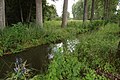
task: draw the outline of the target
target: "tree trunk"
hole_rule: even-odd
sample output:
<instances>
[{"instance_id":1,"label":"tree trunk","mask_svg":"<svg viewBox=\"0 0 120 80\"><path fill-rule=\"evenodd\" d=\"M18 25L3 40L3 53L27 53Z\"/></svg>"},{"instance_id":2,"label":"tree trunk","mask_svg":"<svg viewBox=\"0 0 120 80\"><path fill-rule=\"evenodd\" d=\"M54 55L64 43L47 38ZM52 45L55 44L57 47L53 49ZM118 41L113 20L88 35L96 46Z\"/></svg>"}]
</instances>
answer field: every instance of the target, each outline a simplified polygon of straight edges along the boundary
<instances>
[{"instance_id":1,"label":"tree trunk","mask_svg":"<svg viewBox=\"0 0 120 80\"><path fill-rule=\"evenodd\" d=\"M42 0L36 0L36 24L41 26L42 28L43 24L42 11Z\"/></svg>"},{"instance_id":2,"label":"tree trunk","mask_svg":"<svg viewBox=\"0 0 120 80\"><path fill-rule=\"evenodd\" d=\"M87 0L84 0L84 10L83 17L83 21L84 23L87 19Z\"/></svg>"},{"instance_id":3,"label":"tree trunk","mask_svg":"<svg viewBox=\"0 0 120 80\"><path fill-rule=\"evenodd\" d=\"M108 0L104 0L104 20L108 20L109 10L108 12L109 7Z\"/></svg>"},{"instance_id":4,"label":"tree trunk","mask_svg":"<svg viewBox=\"0 0 120 80\"><path fill-rule=\"evenodd\" d=\"M120 42L119 42L117 51L116 58L119 58L120 60Z\"/></svg>"},{"instance_id":5,"label":"tree trunk","mask_svg":"<svg viewBox=\"0 0 120 80\"><path fill-rule=\"evenodd\" d=\"M107 0L107 19L110 20L111 14L111 9L110 0Z\"/></svg>"},{"instance_id":6,"label":"tree trunk","mask_svg":"<svg viewBox=\"0 0 120 80\"><path fill-rule=\"evenodd\" d=\"M27 17L26 22L30 22L32 9L32 3L30 3L30 7L28 16Z\"/></svg>"},{"instance_id":7,"label":"tree trunk","mask_svg":"<svg viewBox=\"0 0 120 80\"><path fill-rule=\"evenodd\" d=\"M63 10L62 19L62 23L61 27L66 27L67 23L67 19L68 11L67 13L68 4L68 0L64 0Z\"/></svg>"},{"instance_id":8,"label":"tree trunk","mask_svg":"<svg viewBox=\"0 0 120 80\"><path fill-rule=\"evenodd\" d=\"M4 0L0 0L0 29L4 29L5 25L5 4Z\"/></svg>"},{"instance_id":9,"label":"tree trunk","mask_svg":"<svg viewBox=\"0 0 120 80\"><path fill-rule=\"evenodd\" d=\"M92 21L94 17L94 10L95 0L92 0L92 4L91 11L91 19L90 20Z\"/></svg>"},{"instance_id":10,"label":"tree trunk","mask_svg":"<svg viewBox=\"0 0 120 80\"><path fill-rule=\"evenodd\" d=\"M106 5L106 20L110 19L109 18L109 0L107 0Z\"/></svg>"},{"instance_id":11,"label":"tree trunk","mask_svg":"<svg viewBox=\"0 0 120 80\"><path fill-rule=\"evenodd\" d=\"M21 22L24 22L23 15L23 10L22 9L20 0L19 1L19 6L20 10Z\"/></svg>"}]
</instances>

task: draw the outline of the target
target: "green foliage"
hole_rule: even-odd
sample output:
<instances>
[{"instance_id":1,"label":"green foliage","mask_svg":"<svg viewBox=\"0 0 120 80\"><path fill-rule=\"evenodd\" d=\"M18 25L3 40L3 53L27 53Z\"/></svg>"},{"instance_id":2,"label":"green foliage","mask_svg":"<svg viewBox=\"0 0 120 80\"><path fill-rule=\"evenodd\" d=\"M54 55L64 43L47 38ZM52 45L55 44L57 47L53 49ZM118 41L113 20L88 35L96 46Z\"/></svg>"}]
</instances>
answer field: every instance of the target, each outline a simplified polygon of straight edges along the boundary
<instances>
[{"instance_id":1,"label":"green foliage","mask_svg":"<svg viewBox=\"0 0 120 80\"><path fill-rule=\"evenodd\" d=\"M95 71L90 69L89 69L87 74L86 74L85 78L81 79L84 80L95 80L93 79L100 80L109 80L107 79L103 76L102 76L95 74Z\"/></svg>"},{"instance_id":2,"label":"green foliage","mask_svg":"<svg viewBox=\"0 0 120 80\"><path fill-rule=\"evenodd\" d=\"M77 47L75 52L71 54L72 53L66 52L64 52L64 54L59 53L59 52L57 53L49 66L48 72L44 75L44 79L51 80L75 80L79 79L86 80L95 80L93 79L102 80L108 80L103 76L97 75L95 71L95 69L99 67L103 69L108 72L115 72L116 69L114 64L116 49L117 49L117 45L120 39L119 38L117 33L119 32L119 27L115 24L108 24L108 25L101 27L99 31L95 32L93 32L90 34L86 33L81 35L80 38L80 42ZM38 78L36 77L36 80L40 78Z\"/></svg>"},{"instance_id":3,"label":"green foliage","mask_svg":"<svg viewBox=\"0 0 120 80\"><path fill-rule=\"evenodd\" d=\"M60 26L60 21L48 21L44 23L44 28L39 28L39 26L34 26L36 25L32 23L29 25L20 23L16 24L15 24L11 27L3 30L0 35L0 52L6 53L8 54L12 52L13 53L19 52L20 51L26 48L39 45L49 43L55 42L59 40L64 40L75 37L77 33L82 33L86 31L82 26L77 26L77 25L74 27L75 22L71 23L71 22L68 23L68 27L64 29L63 30ZM77 23L78 25L80 24L78 23ZM54 24L51 24L52 23ZM72 36L74 37L71 37Z\"/></svg>"},{"instance_id":4,"label":"green foliage","mask_svg":"<svg viewBox=\"0 0 120 80\"><path fill-rule=\"evenodd\" d=\"M36 76L30 80L81 80L79 79L84 80L92 80L96 79L101 80L105 80L107 79L103 77L96 74L95 70L91 69L85 64L83 63L85 62L79 62L78 58L76 54L75 52L75 54L71 54L68 52L64 52L64 54L59 53L55 54L55 56L50 65L49 64L48 73L47 71L46 75L41 76L40 74L40 76Z\"/></svg>"},{"instance_id":5,"label":"green foliage","mask_svg":"<svg viewBox=\"0 0 120 80\"><path fill-rule=\"evenodd\" d=\"M79 0L76 4L73 4L72 8L73 18L78 20L78 19L82 20L83 18L82 13L83 15L83 5L84 1L83 0Z\"/></svg>"},{"instance_id":6,"label":"green foliage","mask_svg":"<svg viewBox=\"0 0 120 80\"><path fill-rule=\"evenodd\" d=\"M115 65L112 65L112 63L115 63L115 59L117 58L115 58L117 46L120 39L119 38L118 31L119 33L119 27L115 24L109 24L104 27L101 27L99 31L97 32L92 32L92 33L88 35L89 34L84 34L81 36L80 37L80 44L78 44L77 49L79 56L79 60L82 61L86 61L86 64L92 68L102 67L103 68L106 70L111 71L115 71ZM107 69L106 67L103 66L107 65ZM109 63L109 66L108 65ZM109 70L108 68L109 67Z\"/></svg>"},{"instance_id":7,"label":"green foliage","mask_svg":"<svg viewBox=\"0 0 120 80\"><path fill-rule=\"evenodd\" d=\"M2 53L6 53L8 54L12 52L13 53L19 52L20 51L26 48L39 45L43 44L57 42L55 41L62 40L66 40L71 38L75 38L78 34L84 33L92 30L96 30L100 28L97 26L101 26L104 22L105 21L96 21L91 24L88 20L85 27L82 26L82 22L80 21L69 21L67 27L68 28L61 28L60 25L60 21L46 21L44 24L44 28L40 28L39 26L35 26L35 25L36 24L32 23L28 25L29 24L23 24L21 23L15 24L11 27L3 30L3 31L0 32L0 52Z\"/></svg>"},{"instance_id":8,"label":"green foliage","mask_svg":"<svg viewBox=\"0 0 120 80\"><path fill-rule=\"evenodd\" d=\"M31 76L29 74L30 70L28 69L26 69L26 60L25 62L19 61L21 62L20 64L18 60L17 62L16 60L14 71L10 76L10 74L8 75L6 80L27 80L27 77Z\"/></svg>"},{"instance_id":9,"label":"green foliage","mask_svg":"<svg viewBox=\"0 0 120 80\"><path fill-rule=\"evenodd\" d=\"M54 59L49 67L48 74L47 72L46 79L51 80L62 80L67 79L71 80L76 79L77 80L80 78L76 76L80 75L79 74L80 68L80 64L77 59L77 57L73 57L69 54L64 54L64 55L57 53L59 54L55 56L55 59Z\"/></svg>"},{"instance_id":10,"label":"green foliage","mask_svg":"<svg viewBox=\"0 0 120 80\"><path fill-rule=\"evenodd\" d=\"M107 23L105 21L101 20L95 20L89 24L89 28L91 29L88 30L97 30L102 26L106 25Z\"/></svg>"},{"instance_id":11,"label":"green foliage","mask_svg":"<svg viewBox=\"0 0 120 80\"><path fill-rule=\"evenodd\" d=\"M57 18L57 14L56 10L55 5L45 5L44 9L43 7L44 11L43 9L44 13L43 12L44 17L44 20L48 20L46 21L52 20L56 18Z\"/></svg>"},{"instance_id":12,"label":"green foliage","mask_svg":"<svg viewBox=\"0 0 120 80\"><path fill-rule=\"evenodd\" d=\"M0 52L2 52L9 49L13 52L15 51L19 51L22 49L23 49L34 46L43 44L56 42L58 40L64 40L75 39L77 35L77 38L81 41L77 45L74 52L70 53L72 52L67 51L67 50L62 53L60 51L62 50L60 49L53 55L55 56L51 62L48 68L48 71L44 74L37 75L33 78L30 80L81 80L95 80L93 79L102 80L108 80L103 76L97 75L95 69L100 68L108 72L116 72L117 67L115 66L118 65L119 67L119 64L116 64L116 53L118 42L120 41L119 34L119 30L120 30L117 24L110 24L104 25L104 21L96 21L91 24L88 20L85 27L82 26L82 22L80 21L69 21L67 27L68 28L60 28L60 22L58 21L49 21L44 23L44 28L35 27L34 24L27 25L19 23L10 28L3 30L4 31L0 33ZM93 29L94 31L94 32L92 31ZM15 46L17 47L12 47Z\"/></svg>"},{"instance_id":13,"label":"green foliage","mask_svg":"<svg viewBox=\"0 0 120 80\"><path fill-rule=\"evenodd\" d=\"M36 7L35 3L36 4L34 0L25 0L27 1L21 0L14 0L8 1L10 0L5 0L6 15L5 13L6 17L6 23L9 25L14 24L20 22L28 23L30 22L34 22L36 14ZM42 3L43 7L42 5L43 16L43 20L52 20L58 17L57 14L56 10L55 5L49 5L46 0L43 0Z\"/></svg>"},{"instance_id":14,"label":"green foliage","mask_svg":"<svg viewBox=\"0 0 120 80\"><path fill-rule=\"evenodd\" d=\"M99 20L103 19L108 18L108 21L114 21L111 19L114 19L116 17L113 18L114 14L116 11L115 12L116 8L117 4L118 4L118 0L111 0L106 4L104 5L104 4L106 0L95 0L95 2L94 7L95 5L94 10L94 14L95 12L94 16L94 20ZM84 0L78 0L78 3L77 1L74 5L73 3L72 9L73 17L75 20L82 20L83 18L83 13L84 7L83 3L84 5ZM88 16L87 14L88 20L89 20L91 16L90 13L91 15L91 9L92 5L90 4L92 4L92 0L87 0L87 12ZM105 7L106 6L109 6L107 7L106 8L105 10Z\"/></svg>"},{"instance_id":15,"label":"green foliage","mask_svg":"<svg viewBox=\"0 0 120 80\"><path fill-rule=\"evenodd\" d=\"M23 40L25 37L26 36L22 34L26 34L25 31L25 27L24 27L20 24L16 25L12 25L14 26L8 29L3 30L2 34L1 35L1 39L0 37L1 41L1 44L2 42L1 47L4 48L4 51L9 50L10 48L14 48L12 49L17 48L16 50L20 48L21 46L18 44L24 41Z\"/></svg>"},{"instance_id":16,"label":"green foliage","mask_svg":"<svg viewBox=\"0 0 120 80\"><path fill-rule=\"evenodd\" d=\"M35 76L31 79L29 80L45 80L45 76L44 78L45 75L39 75L41 74Z\"/></svg>"},{"instance_id":17,"label":"green foliage","mask_svg":"<svg viewBox=\"0 0 120 80\"><path fill-rule=\"evenodd\" d=\"M73 4L72 8L73 18L76 20L82 20L83 18L83 13L84 7L83 3L84 5L84 0L78 0L78 2L74 4ZM95 5L94 3L95 7L94 10L95 14L94 15L94 19L97 20L101 19L103 16L103 4L101 3L104 3L99 0L95 0ZM87 16L89 20L91 16L91 14L90 16L91 12L91 8L92 0L87 0L87 7L88 5L87 9L87 13L88 15Z\"/></svg>"}]
</instances>

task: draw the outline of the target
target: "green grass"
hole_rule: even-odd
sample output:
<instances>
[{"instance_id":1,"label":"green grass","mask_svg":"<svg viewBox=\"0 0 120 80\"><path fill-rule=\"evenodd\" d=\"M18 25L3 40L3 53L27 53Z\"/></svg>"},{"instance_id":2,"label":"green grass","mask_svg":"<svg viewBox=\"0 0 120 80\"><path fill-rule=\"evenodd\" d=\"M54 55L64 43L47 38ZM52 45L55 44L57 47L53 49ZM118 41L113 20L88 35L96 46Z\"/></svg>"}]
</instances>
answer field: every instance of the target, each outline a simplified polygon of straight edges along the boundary
<instances>
[{"instance_id":1,"label":"green grass","mask_svg":"<svg viewBox=\"0 0 120 80\"><path fill-rule=\"evenodd\" d=\"M33 78L30 80L65 80L63 79L70 80L95 80L93 79L102 80L109 80L109 79L99 75L94 71L98 68L99 68L105 71L113 74L115 73L119 73L117 69L119 69L120 68L115 66L119 64L119 61L117 61L118 64L114 63L116 62L116 55L118 44L119 40L120 42L119 34L118 34L120 29L119 28L117 25L118 24L108 24L105 26L101 26L98 31L89 32L79 35L78 40L79 38L80 42L81 43L77 44L76 49L72 54L68 51L64 51L64 54L60 54L59 51L56 53L54 58L51 62L48 69L48 70L49 71L44 74L37 75Z\"/></svg>"}]
</instances>

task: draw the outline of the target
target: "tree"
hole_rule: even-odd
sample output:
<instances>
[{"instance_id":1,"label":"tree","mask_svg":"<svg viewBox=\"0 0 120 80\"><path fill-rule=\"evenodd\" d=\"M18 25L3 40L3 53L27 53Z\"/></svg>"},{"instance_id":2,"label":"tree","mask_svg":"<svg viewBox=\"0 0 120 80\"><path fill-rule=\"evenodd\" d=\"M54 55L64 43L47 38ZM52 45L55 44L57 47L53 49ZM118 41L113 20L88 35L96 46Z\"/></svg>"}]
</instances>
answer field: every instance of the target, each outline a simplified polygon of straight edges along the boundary
<instances>
[{"instance_id":1,"label":"tree","mask_svg":"<svg viewBox=\"0 0 120 80\"><path fill-rule=\"evenodd\" d=\"M94 5L95 7L94 3L95 5L95 0L92 0L92 4L91 11L91 16L90 20L92 21L94 17Z\"/></svg>"},{"instance_id":2,"label":"tree","mask_svg":"<svg viewBox=\"0 0 120 80\"><path fill-rule=\"evenodd\" d=\"M83 14L83 5L84 1L83 0L79 0L77 3L73 4L72 9L73 18L78 20L78 19L82 20L83 19L83 15L80 14Z\"/></svg>"},{"instance_id":3,"label":"tree","mask_svg":"<svg viewBox=\"0 0 120 80\"><path fill-rule=\"evenodd\" d=\"M83 21L84 23L87 19L87 0L84 0L84 6L83 17Z\"/></svg>"},{"instance_id":4,"label":"tree","mask_svg":"<svg viewBox=\"0 0 120 80\"><path fill-rule=\"evenodd\" d=\"M107 20L108 18L108 7L109 9L108 4L108 0L104 0L104 20Z\"/></svg>"},{"instance_id":5,"label":"tree","mask_svg":"<svg viewBox=\"0 0 120 80\"><path fill-rule=\"evenodd\" d=\"M0 0L0 29L4 29L5 25L5 4L4 0Z\"/></svg>"},{"instance_id":6,"label":"tree","mask_svg":"<svg viewBox=\"0 0 120 80\"><path fill-rule=\"evenodd\" d=\"M91 6L92 0L87 0L87 14L91 14L92 13L91 9L93 9L94 8L93 15L94 13L94 19L101 19L103 16L103 6L102 1L98 0L94 0L94 6L93 4L94 7L92 8L92 4ZM73 17L74 19L78 19L83 20L83 15L82 15L84 12L83 13L84 9L84 0L78 0L78 2L74 4L73 3L72 9ZM87 19L91 19L91 15L87 15Z\"/></svg>"},{"instance_id":7,"label":"tree","mask_svg":"<svg viewBox=\"0 0 120 80\"><path fill-rule=\"evenodd\" d=\"M42 11L42 0L36 0L36 24L42 26L43 26L43 22Z\"/></svg>"},{"instance_id":8,"label":"tree","mask_svg":"<svg viewBox=\"0 0 120 80\"><path fill-rule=\"evenodd\" d=\"M24 22L24 23L28 22L26 23L33 21L35 19L36 9L35 4L35 0L5 0L6 6L5 5L6 9L6 21L7 25L15 24L19 22Z\"/></svg>"},{"instance_id":9,"label":"tree","mask_svg":"<svg viewBox=\"0 0 120 80\"><path fill-rule=\"evenodd\" d=\"M101 19L105 19L108 15L108 19L111 20L113 20L110 18L115 18L113 16L116 11L115 12L116 8L116 5L117 7L118 1L116 0L91 0L87 0L87 2L88 3L83 3L86 2L85 0L78 0L78 2L73 5L72 8L73 18L76 19L81 19L82 20L83 19L83 15L80 14L84 14L84 8L85 8L84 4L86 5L87 4L87 8L86 6L87 10L87 19L91 19L93 15L94 19L98 20ZM108 2L106 3L105 1L106 1ZM92 6L91 4L92 2ZM107 5L107 9L106 7ZM107 10L107 14L106 12ZM92 15L89 15L90 14Z\"/></svg>"},{"instance_id":10,"label":"tree","mask_svg":"<svg viewBox=\"0 0 120 80\"><path fill-rule=\"evenodd\" d=\"M49 20L47 21L55 19L57 17L57 13L54 5L46 5L46 6L43 11L44 13L43 19L45 20Z\"/></svg>"},{"instance_id":11,"label":"tree","mask_svg":"<svg viewBox=\"0 0 120 80\"><path fill-rule=\"evenodd\" d=\"M68 4L68 0L64 0L63 10L62 19L62 23L61 27L65 27L67 24L67 16L68 12L67 14L68 10L67 12Z\"/></svg>"},{"instance_id":12,"label":"tree","mask_svg":"<svg viewBox=\"0 0 120 80\"><path fill-rule=\"evenodd\" d=\"M116 7L118 3L118 1L116 0L104 0L103 4L104 2L104 10L103 14L104 12L103 16L104 20L108 20L106 21L111 20L111 18L114 14L116 11L115 12L116 8Z\"/></svg>"},{"instance_id":13,"label":"tree","mask_svg":"<svg viewBox=\"0 0 120 80\"><path fill-rule=\"evenodd\" d=\"M35 0L5 0L6 6L5 5L6 9L6 21L7 25L15 24L19 22L27 23L35 21L36 15L36 4ZM54 5L51 5L47 4L46 0L42 0L42 22L44 22L44 20L51 20L56 18L57 16L57 14L56 9Z\"/></svg>"}]
</instances>

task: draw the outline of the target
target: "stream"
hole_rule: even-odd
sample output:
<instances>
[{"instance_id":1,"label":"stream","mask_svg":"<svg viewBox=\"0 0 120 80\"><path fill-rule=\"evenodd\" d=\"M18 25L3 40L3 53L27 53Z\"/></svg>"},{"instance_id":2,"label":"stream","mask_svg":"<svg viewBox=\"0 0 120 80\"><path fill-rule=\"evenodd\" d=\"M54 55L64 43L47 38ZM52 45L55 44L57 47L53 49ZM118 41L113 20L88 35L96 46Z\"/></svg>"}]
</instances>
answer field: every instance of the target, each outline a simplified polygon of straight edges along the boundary
<instances>
[{"instance_id":1,"label":"stream","mask_svg":"<svg viewBox=\"0 0 120 80\"><path fill-rule=\"evenodd\" d=\"M26 68L32 69L31 70L33 74L42 73L46 71L49 63L54 57L54 53L58 51L60 49L61 49L61 53L63 53L63 42L60 43L52 44L49 45L49 44L37 46L35 47L29 48L21 52L15 54L11 54L5 55L1 57L0 58L0 78L3 78L7 76L10 72L14 72L15 65L16 61L20 59L24 62L26 61ZM77 44L80 42L77 39L75 40L68 40L66 41L67 45L68 46L66 46L69 51L72 52L75 50L76 43Z\"/></svg>"}]
</instances>

